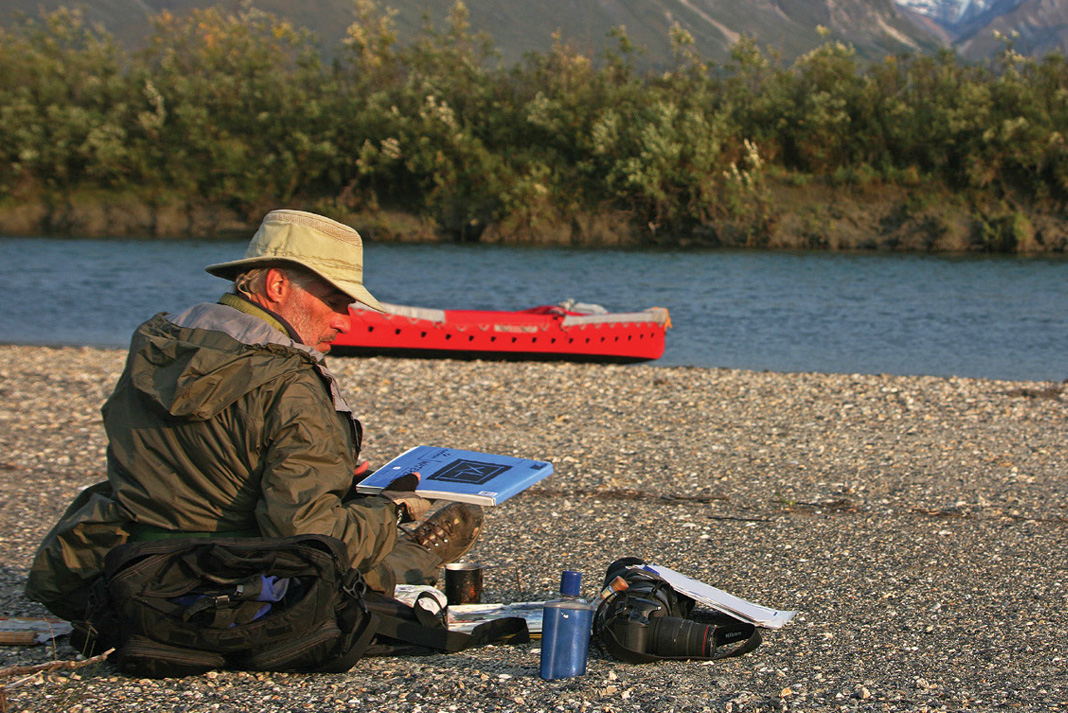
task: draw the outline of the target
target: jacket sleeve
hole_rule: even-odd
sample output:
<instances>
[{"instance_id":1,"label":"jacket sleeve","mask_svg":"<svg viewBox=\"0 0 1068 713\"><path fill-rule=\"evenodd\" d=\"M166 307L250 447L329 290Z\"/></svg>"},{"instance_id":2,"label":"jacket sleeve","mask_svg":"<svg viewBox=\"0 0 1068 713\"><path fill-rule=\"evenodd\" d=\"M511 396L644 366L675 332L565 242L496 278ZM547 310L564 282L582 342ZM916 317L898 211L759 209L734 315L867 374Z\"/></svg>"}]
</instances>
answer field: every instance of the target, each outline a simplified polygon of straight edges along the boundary
<instances>
[{"instance_id":1,"label":"jacket sleeve","mask_svg":"<svg viewBox=\"0 0 1068 713\"><path fill-rule=\"evenodd\" d=\"M319 377L310 372L304 372L284 388L280 389L265 409L264 437L266 444L260 459L260 479L261 497L256 508L256 521L263 536L288 536L298 534L321 534L333 536L346 544L352 565L365 572L380 562L395 546L398 534L395 506L383 497L365 497L343 502L352 485L356 454L348 416L335 411Z\"/></svg>"}]
</instances>

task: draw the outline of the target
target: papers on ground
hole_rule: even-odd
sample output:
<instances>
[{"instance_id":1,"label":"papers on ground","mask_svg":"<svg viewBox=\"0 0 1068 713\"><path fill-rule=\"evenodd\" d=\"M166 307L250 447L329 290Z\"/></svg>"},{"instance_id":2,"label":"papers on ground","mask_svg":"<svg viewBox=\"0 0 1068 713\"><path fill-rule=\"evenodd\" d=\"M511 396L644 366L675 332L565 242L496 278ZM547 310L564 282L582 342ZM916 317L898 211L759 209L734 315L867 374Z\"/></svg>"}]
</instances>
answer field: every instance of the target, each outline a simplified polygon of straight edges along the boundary
<instances>
[{"instance_id":1,"label":"papers on ground","mask_svg":"<svg viewBox=\"0 0 1068 713\"><path fill-rule=\"evenodd\" d=\"M641 567L660 576L679 592L688 596L696 601L720 612L763 628L781 628L796 615L797 611L779 611L750 602L660 565L648 564Z\"/></svg>"}]
</instances>

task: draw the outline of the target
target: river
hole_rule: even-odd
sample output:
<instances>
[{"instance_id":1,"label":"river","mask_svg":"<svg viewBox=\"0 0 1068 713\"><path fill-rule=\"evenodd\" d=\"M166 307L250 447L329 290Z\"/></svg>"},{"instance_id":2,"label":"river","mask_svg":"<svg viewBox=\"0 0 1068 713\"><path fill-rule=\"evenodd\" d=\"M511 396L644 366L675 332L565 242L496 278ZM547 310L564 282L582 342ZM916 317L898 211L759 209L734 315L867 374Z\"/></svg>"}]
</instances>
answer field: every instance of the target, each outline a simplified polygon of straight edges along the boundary
<instances>
[{"instance_id":1,"label":"river","mask_svg":"<svg viewBox=\"0 0 1068 713\"><path fill-rule=\"evenodd\" d=\"M919 255L660 250L601 250L483 246L369 244L365 249L365 285L382 301L437 308L514 310L571 299L600 304L612 311L631 311L653 306L669 307L673 323L664 356L654 364L665 366L725 367L773 371L955 376L1060 382L1068 378L1068 258L997 256L950 257ZM0 343L124 347L134 326L158 311L180 311L193 302L217 299L229 284L203 272L202 266L242 256L245 242L216 241L160 242L123 240L0 238L0 276L10 301L0 313Z\"/></svg>"}]
</instances>

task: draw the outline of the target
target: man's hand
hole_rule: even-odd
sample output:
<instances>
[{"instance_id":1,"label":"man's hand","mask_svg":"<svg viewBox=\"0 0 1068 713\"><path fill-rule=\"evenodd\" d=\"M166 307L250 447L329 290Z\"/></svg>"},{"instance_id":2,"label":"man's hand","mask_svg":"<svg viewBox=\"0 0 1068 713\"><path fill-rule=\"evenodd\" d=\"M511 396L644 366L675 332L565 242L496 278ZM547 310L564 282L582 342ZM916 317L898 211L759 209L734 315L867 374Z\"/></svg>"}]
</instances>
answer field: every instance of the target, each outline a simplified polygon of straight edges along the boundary
<instances>
[{"instance_id":1,"label":"man's hand","mask_svg":"<svg viewBox=\"0 0 1068 713\"><path fill-rule=\"evenodd\" d=\"M421 477L419 473L413 472L400 477L387 486L380 494L390 500L396 505L400 522L411 522L423 519L429 511L432 502L414 493Z\"/></svg>"}]
</instances>

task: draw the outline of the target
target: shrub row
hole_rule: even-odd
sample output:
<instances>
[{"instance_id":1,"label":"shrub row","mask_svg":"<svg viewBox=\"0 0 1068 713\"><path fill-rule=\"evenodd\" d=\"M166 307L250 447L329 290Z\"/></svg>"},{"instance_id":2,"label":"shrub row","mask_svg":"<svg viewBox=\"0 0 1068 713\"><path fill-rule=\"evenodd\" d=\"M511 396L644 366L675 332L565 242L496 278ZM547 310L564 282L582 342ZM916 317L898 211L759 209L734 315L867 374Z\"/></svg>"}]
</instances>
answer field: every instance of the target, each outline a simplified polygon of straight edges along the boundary
<instances>
[{"instance_id":1,"label":"shrub row","mask_svg":"<svg viewBox=\"0 0 1068 713\"><path fill-rule=\"evenodd\" d=\"M850 47L832 41L788 64L744 38L733 49L730 62L715 67L693 52L693 38L677 28L671 35L676 59L671 70L653 74L636 69L636 49L619 28L612 51L592 59L556 38L551 49L508 68L499 61L492 39L470 30L464 5L456 4L445 28L426 27L413 43L399 43L389 11L359 0L343 46L325 56L313 35L263 11L207 9L181 17L161 13L144 49L127 52L107 32L87 26L77 10L63 9L0 32L0 201L33 194L57 204L86 189L133 194L151 206L178 199L221 204L250 217L266 207L316 202L344 211L405 210L425 218L452 239L477 240L486 227L528 232L605 210L622 214L652 240L683 238L715 223L743 235L759 235L769 221L769 177L847 185L929 185L1016 202L1061 206L1068 196L1068 67L1060 54L1027 59L1008 45L994 65L965 64L953 55L890 57L863 65Z\"/></svg>"}]
</instances>

